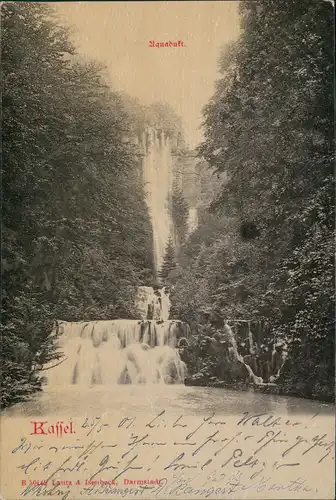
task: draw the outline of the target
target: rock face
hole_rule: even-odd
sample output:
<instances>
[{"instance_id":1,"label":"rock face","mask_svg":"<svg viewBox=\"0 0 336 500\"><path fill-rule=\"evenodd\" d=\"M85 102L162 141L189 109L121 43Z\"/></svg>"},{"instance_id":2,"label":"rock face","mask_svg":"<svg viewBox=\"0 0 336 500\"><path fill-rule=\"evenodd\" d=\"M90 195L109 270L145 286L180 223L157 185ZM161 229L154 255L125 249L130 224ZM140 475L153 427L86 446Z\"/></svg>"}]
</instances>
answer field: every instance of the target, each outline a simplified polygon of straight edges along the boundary
<instances>
[{"instance_id":1,"label":"rock face","mask_svg":"<svg viewBox=\"0 0 336 500\"><path fill-rule=\"evenodd\" d=\"M210 168L207 162L198 158L195 151L188 151L174 162L174 181L183 194L189 206L189 218L188 225L190 233L197 227L199 219L219 191L221 186L226 180L224 173L220 175L215 174L214 170Z\"/></svg>"}]
</instances>

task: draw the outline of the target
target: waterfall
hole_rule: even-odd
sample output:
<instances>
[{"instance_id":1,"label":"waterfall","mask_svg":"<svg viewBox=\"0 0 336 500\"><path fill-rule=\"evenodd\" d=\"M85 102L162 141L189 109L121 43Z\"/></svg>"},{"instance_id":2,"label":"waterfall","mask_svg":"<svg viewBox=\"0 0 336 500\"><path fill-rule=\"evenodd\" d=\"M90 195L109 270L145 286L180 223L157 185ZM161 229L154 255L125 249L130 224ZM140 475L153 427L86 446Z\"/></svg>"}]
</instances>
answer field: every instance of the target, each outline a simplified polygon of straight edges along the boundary
<instances>
[{"instance_id":1,"label":"waterfall","mask_svg":"<svg viewBox=\"0 0 336 500\"><path fill-rule=\"evenodd\" d=\"M62 350L65 356L61 362L49 367L45 366L42 370L49 370L46 378L49 387L66 387L73 385L87 388L98 385L133 384L147 384L160 383L179 384L184 383L186 372L186 365L181 359L176 348L180 339L190 335L190 330L188 325L178 320L169 320L170 302L170 291L168 287L154 289L148 286L139 286L136 293L135 304L139 314L139 319L120 319L101 321L75 322L57 321L54 333L58 335L57 347Z\"/></svg>"},{"instance_id":2,"label":"waterfall","mask_svg":"<svg viewBox=\"0 0 336 500\"><path fill-rule=\"evenodd\" d=\"M234 359L238 362L244 365L249 375L250 379L256 385L260 385L264 383L261 377L256 376L250 366L246 363L245 363L243 358L238 352L236 339L234 334L232 330L227 321L225 321L223 331L226 337L229 341L231 345L232 353ZM249 336L253 334L250 334L250 321L249 324Z\"/></svg>"},{"instance_id":3,"label":"waterfall","mask_svg":"<svg viewBox=\"0 0 336 500\"><path fill-rule=\"evenodd\" d=\"M254 348L253 336L252 334L251 327L251 323L252 322L248 321L248 331L249 347L249 351L252 352L253 352Z\"/></svg>"},{"instance_id":4,"label":"waterfall","mask_svg":"<svg viewBox=\"0 0 336 500\"><path fill-rule=\"evenodd\" d=\"M189 207L188 220L187 219L188 234L189 234L196 230L198 226L198 215L197 208L195 207L191 207L190 209Z\"/></svg>"},{"instance_id":5,"label":"waterfall","mask_svg":"<svg viewBox=\"0 0 336 500\"><path fill-rule=\"evenodd\" d=\"M179 339L189 335L189 326L177 320L171 320L165 321L116 319L118 320L83 322L73 323L60 320L57 325L59 335L58 346L65 354L65 360L46 373L49 387L66 387L70 385L76 385L84 387L130 383L134 384L143 383L184 383L186 369L185 365L181 360L176 347Z\"/></svg>"},{"instance_id":6,"label":"waterfall","mask_svg":"<svg viewBox=\"0 0 336 500\"><path fill-rule=\"evenodd\" d=\"M168 287L164 287L160 289L154 290L154 288L146 286L139 286L136 293L135 304L139 314L139 318L144 319L150 319L166 321L169 319L170 308L171 306L169 295L170 293Z\"/></svg>"},{"instance_id":7,"label":"waterfall","mask_svg":"<svg viewBox=\"0 0 336 500\"><path fill-rule=\"evenodd\" d=\"M162 130L158 130L148 126L142 135L141 144L143 152L143 171L146 193L146 200L152 224L153 236L154 262L154 266L156 274L160 271L165 253L166 245L172 232L172 224L169 205L172 191L172 147L170 137Z\"/></svg>"},{"instance_id":8,"label":"waterfall","mask_svg":"<svg viewBox=\"0 0 336 500\"><path fill-rule=\"evenodd\" d=\"M161 309L161 319L165 321L166 320L168 320L170 311L171 304L169 296L169 291L166 286L162 289L162 293L161 298L162 298Z\"/></svg>"}]
</instances>

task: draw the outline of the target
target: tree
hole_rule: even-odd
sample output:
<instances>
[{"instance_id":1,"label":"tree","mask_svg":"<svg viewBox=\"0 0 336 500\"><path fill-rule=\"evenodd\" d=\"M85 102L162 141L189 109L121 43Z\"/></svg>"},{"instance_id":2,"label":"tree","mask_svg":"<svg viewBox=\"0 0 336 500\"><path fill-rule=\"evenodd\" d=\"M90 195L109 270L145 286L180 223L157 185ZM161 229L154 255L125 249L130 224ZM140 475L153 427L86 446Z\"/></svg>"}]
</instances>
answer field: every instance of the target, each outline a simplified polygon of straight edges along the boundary
<instances>
[{"instance_id":1,"label":"tree","mask_svg":"<svg viewBox=\"0 0 336 500\"><path fill-rule=\"evenodd\" d=\"M145 110L146 123L151 125L158 129L161 129L171 136L175 135L176 136L182 133L182 127L181 120L176 114L169 104L160 102L155 102L147 107Z\"/></svg>"},{"instance_id":2,"label":"tree","mask_svg":"<svg viewBox=\"0 0 336 500\"><path fill-rule=\"evenodd\" d=\"M333 8L329 2L314 0L307 6L294 1L282 2L261 0L257 2L245 2L240 6L242 33L238 42L222 53L219 63L222 76L217 83L215 94L204 110L204 139L199 152L218 173L227 173L227 181L212 204L212 211L229 222L225 232L213 236L215 245L202 247L190 267L197 280L198 261L206 256L205 288L211 291L205 307L223 316L230 315L251 318L266 318L273 322L274 330L289 340L294 334L301 340L290 348L291 367L283 384L287 391L322 398L333 397L333 363L331 355L334 298L331 292L333 280L334 200L333 160L334 153L333 114ZM184 276L177 286L187 287ZM179 309L188 307L184 301Z\"/></svg>"},{"instance_id":3,"label":"tree","mask_svg":"<svg viewBox=\"0 0 336 500\"><path fill-rule=\"evenodd\" d=\"M3 162L2 167L3 197L2 218L3 224L2 311L3 371L3 404L8 405L29 394L40 386L35 368L61 355L55 348L51 333L54 320L110 319L121 317L131 317L135 314L133 297L135 287L143 283L144 269L153 269L151 225L145 201L145 195L136 148L123 140L125 135L131 135L132 120L119 95L107 86L102 75L102 68L94 62L80 63L65 30L54 22L52 8L44 4L12 2L2 4L3 129Z\"/></svg>"},{"instance_id":4,"label":"tree","mask_svg":"<svg viewBox=\"0 0 336 500\"><path fill-rule=\"evenodd\" d=\"M168 241L167 246L166 244L165 254L160 272L159 271L159 276L162 282L166 283L169 278L170 273L176 268L176 265L175 252L173 240L170 238Z\"/></svg>"},{"instance_id":5,"label":"tree","mask_svg":"<svg viewBox=\"0 0 336 500\"><path fill-rule=\"evenodd\" d=\"M174 182L172 192L172 200L171 204L172 218L174 226L178 248L184 243L188 232L188 223L189 209L188 204L183 195L183 193L176 183Z\"/></svg>"}]
</instances>

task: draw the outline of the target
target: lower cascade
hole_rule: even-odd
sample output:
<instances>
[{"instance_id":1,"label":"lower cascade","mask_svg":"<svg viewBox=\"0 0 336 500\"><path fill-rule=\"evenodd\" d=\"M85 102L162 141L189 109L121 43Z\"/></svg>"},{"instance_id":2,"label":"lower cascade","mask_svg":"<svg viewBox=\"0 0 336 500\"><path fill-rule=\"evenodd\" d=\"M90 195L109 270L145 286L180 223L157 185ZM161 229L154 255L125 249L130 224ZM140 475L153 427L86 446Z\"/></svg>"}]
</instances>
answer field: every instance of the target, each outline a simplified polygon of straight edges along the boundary
<instances>
[{"instance_id":1,"label":"lower cascade","mask_svg":"<svg viewBox=\"0 0 336 500\"><path fill-rule=\"evenodd\" d=\"M191 337L189 325L178 320L169 320L170 304L169 287L157 288L142 286L136 290L135 305L140 319L123 319L75 322L57 321L54 332L58 339L58 346L64 355L61 361L42 370L48 370L47 382L50 387L64 387L75 385L87 388L98 385L131 384L183 384L187 374L185 352L190 347L187 339ZM251 356L243 356L238 353L237 343L234 333L226 320L220 333L216 333L212 338L208 338L210 351L222 356L222 363L229 362L232 370L237 369L237 364L245 370L245 380L256 385L266 385L261 377L257 376L251 365ZM281 362L277 369L277 374L270 379L271 384L278 376L285 360L281 358Z\"/></svg>"},{"instance_id":2,"label":"lower cascade","mask_svg":"<svg viewBox=\"0 0 336 500\"><path fill-rule=\"evenodd\" d=\"M171 384L183 384L186 373L186 364L182 362L176 347L179 339L189 335L189 326L177 320L137 320L119 319L106 321L74 322L58 321L56 327L59 336L58 347L65 353L65 358L48 372L47 380L48 386L53 387L76 385L87 387L96 385L119 384L152 384L156 383Z\"/></svg>"}]
</instances>

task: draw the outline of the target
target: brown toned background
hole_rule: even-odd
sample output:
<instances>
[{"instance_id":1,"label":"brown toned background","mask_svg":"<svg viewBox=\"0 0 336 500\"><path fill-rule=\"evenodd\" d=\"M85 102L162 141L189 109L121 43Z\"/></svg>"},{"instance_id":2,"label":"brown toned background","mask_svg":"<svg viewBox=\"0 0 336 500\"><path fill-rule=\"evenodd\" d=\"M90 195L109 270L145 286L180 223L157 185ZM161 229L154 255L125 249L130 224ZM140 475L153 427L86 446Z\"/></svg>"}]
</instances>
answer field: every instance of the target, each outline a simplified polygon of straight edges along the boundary
<instances>
[{"instance_id":1,"label":"brown toned background","mask_svg":"<svg viewBox=\"0 0 336 500\"><path fill-rule=\"evenodd\" d=\"M138 97L144 105L158 100L167 101L182 118L187 139L193 148L200 138L201 109L208 101L212 94L217 73L217 60L222 46L237 38L239 33L238 12L238 2L234 1L180 2L64 2L56 5L63 23L72 27L73 41L81 53L100 61L107 66L110 80L114 89L126 92L132 96ZM186 46L182 48L149 48L149 40L162 41L182 40Z\"/></svg>"}]
</instances>

